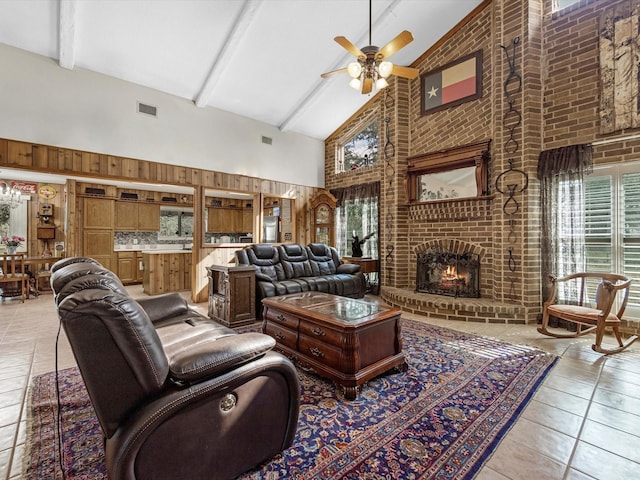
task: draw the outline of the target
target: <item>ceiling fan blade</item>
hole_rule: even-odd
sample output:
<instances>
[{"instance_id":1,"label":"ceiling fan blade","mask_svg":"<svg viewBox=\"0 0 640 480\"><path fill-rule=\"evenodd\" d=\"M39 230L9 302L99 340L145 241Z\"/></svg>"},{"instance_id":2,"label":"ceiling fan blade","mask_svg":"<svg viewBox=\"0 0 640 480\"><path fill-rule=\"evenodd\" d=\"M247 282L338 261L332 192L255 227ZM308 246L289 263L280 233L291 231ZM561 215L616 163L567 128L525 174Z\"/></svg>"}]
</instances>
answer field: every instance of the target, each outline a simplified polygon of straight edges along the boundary
<instances>
[{"instance_id":1,"label":"ceiling fan blade","mask_svg":"<svg viewBox=\"0 0 640 480\"><path fill-rule=\"evenodd\" d=\"M335 75L345 73L347 73L347 67L321 74L321 77L324 78L328 78Z\"/></svg>"},{"instance_id":2,"label":"ceiling fan blade","mask_svg":"<svg viewBox=\"0 0 640 480\"><path fill-rule=\"evenodd\" d=\"M362 94L367 94L371 92L373 87L373 79L368 77L364 79L364 80L362 88Z\"/></svg>"},{"instance_id":3,"label":"ceiling fan blade","mask_svg":"<svg viewBox=\"0 0 640 480\"><path fill-rule=\"evenodd\" d=\"M350 53L356 57L365 57L362 51L343 36L338 36L333 39Z\"/></svg>"},{"instance_id":4,"label":"ceiling fan blade","mask_svg":"<svg viewBox=\"0 0 640 480\"><path fill-rule=\"evenodd\" d=\"M413 41L413 37L411 33L405 30L398 35L386 45L380 49L377 55L384 59L389 57L401 49L405 46Z\"/></svg>"},{"instance_id":5,"label":"ceiling fan blade","mask_svg":"<svg viewBox=\"0 0 640 480\"><path fill-rule=\"evenodd\" d=\"M413 79L417 78L419 74L419 70L415 68L409 67L399 66L394 64L392 70L392 74L404 78Z\"/></svg>"}]
</instances>

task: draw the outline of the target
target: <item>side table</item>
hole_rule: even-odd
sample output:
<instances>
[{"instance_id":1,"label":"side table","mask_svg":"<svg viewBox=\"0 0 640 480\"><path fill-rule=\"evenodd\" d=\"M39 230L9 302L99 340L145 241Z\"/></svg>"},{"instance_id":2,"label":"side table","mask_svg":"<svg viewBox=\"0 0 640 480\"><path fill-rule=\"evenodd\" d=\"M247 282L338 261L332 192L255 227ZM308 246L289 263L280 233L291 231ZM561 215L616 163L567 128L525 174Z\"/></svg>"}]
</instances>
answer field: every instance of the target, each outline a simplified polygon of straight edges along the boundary
<instances>
[{"instance_id":1,"label":"side table","mask_svg":"<svg viewBox=\"0 0 640 480\"><path fill-rule=\"evenodd\" d=\"M255 301L255 269L250 266L235 266L214 265L207 267L209 281L208 302L208 317L229 327L235 327L250 324L256 322Z\"/></svg>"},{"instance_id":2,"label":"side table","mask_svg":"<svg viewBox=\"0 0 640 480\"><path fill-rule=\"evenodd\" d=\"M379 292L379 260L368 257L342 257L342 262L360 265L361 271L365 276L367 283L367 293L372 293L376 296Z\"/></svg>"}]
</instances>

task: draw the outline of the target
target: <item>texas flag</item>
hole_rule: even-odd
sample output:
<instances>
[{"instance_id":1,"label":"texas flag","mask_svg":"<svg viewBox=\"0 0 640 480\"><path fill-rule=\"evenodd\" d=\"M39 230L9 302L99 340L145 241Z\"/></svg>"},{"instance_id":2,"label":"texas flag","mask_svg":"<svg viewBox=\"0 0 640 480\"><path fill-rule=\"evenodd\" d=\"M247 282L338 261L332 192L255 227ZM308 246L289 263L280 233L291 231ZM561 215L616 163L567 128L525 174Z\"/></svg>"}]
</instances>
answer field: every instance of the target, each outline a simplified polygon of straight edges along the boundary
<instances>
[{"instance_id":1,"label":"texas flag","mask_svg":"<svg viewBox=\"0 0 640 480\"><path fill-rule=\"evenodd\" d=\"M473 56L453 65L425 75L423 78L423 96L424 100L423 111L426 112L432 109L465 99L468 97L479 97L477 78L477 67L480 60L478 56L474 54Z\"/></svg>"}]
</instances>

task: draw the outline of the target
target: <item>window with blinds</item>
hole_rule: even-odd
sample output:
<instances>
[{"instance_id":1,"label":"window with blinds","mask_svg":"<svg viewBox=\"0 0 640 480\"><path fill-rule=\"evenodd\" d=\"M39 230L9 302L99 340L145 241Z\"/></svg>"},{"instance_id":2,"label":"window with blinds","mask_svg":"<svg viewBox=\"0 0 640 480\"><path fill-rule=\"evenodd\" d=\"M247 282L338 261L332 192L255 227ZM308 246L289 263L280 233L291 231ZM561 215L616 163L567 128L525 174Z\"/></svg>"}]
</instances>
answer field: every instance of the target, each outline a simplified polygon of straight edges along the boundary
<instances>
[{"instance_id":1,"label":"window with blinds","mask_svg":"<svg viewBox=\"0 0 640 480\"><path fill-rule=\"evenodd\" d=\"M628 163L594 168L593 174L585 177L584 185L585 197L585 258L587 271L620 273L634 279L631 290L625 317L640 320L640 162Z\"/></svg>"}]
</instances>

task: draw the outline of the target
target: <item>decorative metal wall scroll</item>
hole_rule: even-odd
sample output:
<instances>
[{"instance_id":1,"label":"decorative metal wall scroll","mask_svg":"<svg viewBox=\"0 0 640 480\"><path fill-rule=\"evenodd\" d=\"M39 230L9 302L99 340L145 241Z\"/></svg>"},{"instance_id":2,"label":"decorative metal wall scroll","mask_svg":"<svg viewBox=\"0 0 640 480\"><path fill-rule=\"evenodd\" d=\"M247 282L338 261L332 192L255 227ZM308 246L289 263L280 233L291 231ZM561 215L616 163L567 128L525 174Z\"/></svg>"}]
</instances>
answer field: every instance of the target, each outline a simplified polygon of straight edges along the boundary
<instances>
[{"instance_id":1,"label":"decorative metal wall scroll","mask_svg":"<svg viewBox=\"0 0 640 480\"><path fill-rule=\"evenodd\" d=\"M395 145L391 142L390 127L391 118L386 111L394 106L395 101L388 91L391 89L385 89L385 94L383 104L384 109L385 139L385 143L383 151L385 164L385 175L387 182L387 188L386 192L387 200L387 209L385 229L386 237L385 247L386 251L385 259L388 273L390 273L391 266L393 259L393 255L395 248L393 242L394 214L390 206L395 203L389 201L394 191L393 185L395 180L395 168L392 161L395 157Z\"/></svg>"},{"instance_id":2,"label":"decorative metal wall scroll","mask_svg":"<svg viewBox=\"0 0 640 480\"><path fill-rule=\"evenodd\" d=\"M520 37L515 37L508 46L500 45L506 55L509 68L509 73L503 85L504 94L507 101L508 107L503 117L503 126L508 137L504 144L503 149L506 154L510 156L515 155L519 149L519 144L516 138L516 129L522 125L522 115L515 105L516 97L522 90L522 76L517 72L516 63L516 49L520 42ZM508 243L515 243L517 239L516 230L516 221L514 217L520 210L520 205L516 198L517 194L524 192L528 186L528 175L522 170L514 168L514 157L508 159L509 168L501 173L496 179L495 186L496 190L507 197L502 207L503 213L508 219L509 228ZM507 249L508 254L507 265L511 273L515 273L518 268L513 246ZM516 277L509 278L510 286L509 296L514 300Z\"/></svg>"}]
</instances>

